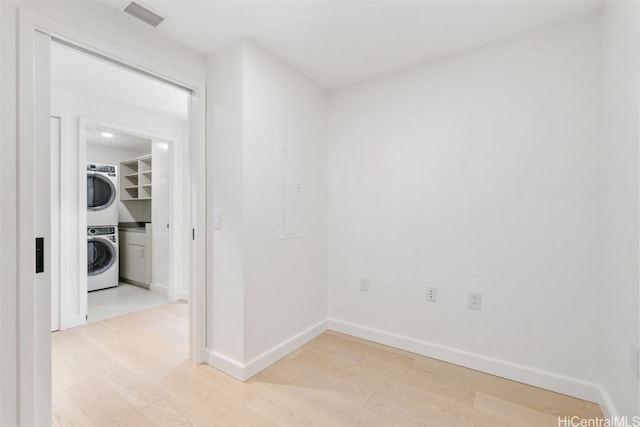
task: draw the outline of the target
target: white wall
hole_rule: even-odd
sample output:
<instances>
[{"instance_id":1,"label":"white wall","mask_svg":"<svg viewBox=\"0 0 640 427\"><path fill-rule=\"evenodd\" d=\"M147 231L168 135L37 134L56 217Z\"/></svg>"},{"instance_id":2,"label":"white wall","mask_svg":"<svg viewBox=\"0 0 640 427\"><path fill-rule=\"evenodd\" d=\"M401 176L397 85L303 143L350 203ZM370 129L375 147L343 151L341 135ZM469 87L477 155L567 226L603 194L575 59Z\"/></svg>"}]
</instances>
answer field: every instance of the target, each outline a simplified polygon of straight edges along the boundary
<instances>
[{"instance_id":1,"label":"white wall","mask_svg":"<svg viewBox=\"0 0 640 427\"><path fill-rule=\"evenodd\" d=\"M171 250L173 243L171 236L171 196L183 190L171 188L171 156L173 152L168 142L152 141L152 194L151 207L153 214L148 216L152 221L151 227L152 265L152 278L151 289L167 294L170 300L174 300L178 298L186 298L187 292L187 287L183 285L181 290L172 292L171 281Z\"/></svg>"},{"instance_id":2,"label":"white wall","mask_svg":"<svg viewBox=\"0 0 640 427\"><path fill-rule=\"evenodd\" d=\"M240 364L244 359L244 277L243 176L243 49L240 44L220 51L208 60L207 115L207 144L209 148L207 154L207 186L207 266L207 317L207 348L216 353L219 360L230 360ZM213 230L213 209L222 209L223 221L221 230ZM218 363L220 369L226 369Z\"/></svg>"},{"instance_id":3,"label":"white wall","mask_svg":"<svg viewBox=\"0 0 640 427\"><path fill-rule=\"evenodd\" d=\"M15 16L7 3L0 3L0 154L0 201L0 224L17 224L16 205L17 189L15 183L17 178L16 159L16 87L16 64L15 57L16 47L13 33L8 33L13 29L15 34ZM17 272L16 257L17 227L6 227L4 242L0 247L0 339L3 344L0 348L0 425L12 426L16 424L17 395L16 391L17 381L17 334L16 323L17 290L16 286Z\"/></svg>"},{"instance_id":4,"label":"white wall","mask_svg":"<svg viewBox=\"0 0 640 427\"><path fill-rule=\"evenodd\" d=\"M151 143L149 140L149 150L146 152L110 147L100 144L87 143L87 162L111 164L119 166L120 162L151 153Z\"/></svg>"},{"instance_id":5,"label":"white wall","mask_svg":"<svg viewBox=\"0 0 640 427\"><path fill-rule=\"evenodd\" d=\"M329 104L329 291L331 327L501 375L593 399L597 398L597 380L601 266L599 142L600 84L599 20L590 17L333 92ZM467 310L467 292L482 292L482 311ZM358 280L362 276L370 277L370 292L359 292ZM437 286L437 303L427 302L426 287Z\"/></svg>"},{"instance_id":6,"label":"white wall","mask_svg":"<svg viewBox=\"0 0 640 427\"><path fill-rule=\"evenodd\" d=\"M326 319L327 315L327 199L326 98L324 91L264 51L251 44L245 48L244 87L244 169L245 318L246 338L245 357L248 362L288 339ZM298 153L291 161L299 164L299 170L303 171L305 216L307 224L305 237L290 239L276 239L283 208L278 191L278 175L276 150L278 146L287 147L288 153Z\"/></svg>"},{"instance_id":7,"label":"white wall","mask_svg":"<svg viewBox=\"0 0 640 427\"><path fill-rule=\"evenodd\" d=\"M120 162L132 159L146 154L150 154L151 144L149 144L149 152L145 153L108 147L102 145L92 144L87 144L87 150L86 152L87 162L90 162L116 165L119 172ZM151 222L151 203L147 201L123 203L119 200L121 195L118 191L118 222Z\"/></svg>"},{"instance_id":8,"label":"white wall","mask_svg":"<svg viewBox=\"0 0 640 427\"><path fill-rule=\"evenodd\" d=\"M640 83L640 42L640 4L636 2L605 1L602 20L604 79L603 96L604 106L603 151L605 191L602 205L603 209L604 250L605 262L602 286L602 365L599 376L612 415L640 416L640 385L638 374L637 346L640 341L639 262L639 179L640 107L639 103Z\"/></svg>"},{"instance_id":9,"label":"white wall","mask_svg":"<svg viewBox=\"0 0 640 427\"><path fill-rule=\"evenodd\" d=\"M326 276L326 96L322 90L257 47L249 44L242 44L225 49L209 60L208 126L212 131L208 137L212 155L213 174L208 177L214 192L209 194L208 216L210 253L214 277L210 284L208 345L211 363L242 379L246 378L290 351L324 327L327 311ZM282 206L278 194L278 167L276 150L279 145L289 146L304 154L299 161L305 173L306 188L307 236L295 239L277 239ZM222 211L222 228L214 231L212 212L218 208Z\"/></svg>"}]
</instances>

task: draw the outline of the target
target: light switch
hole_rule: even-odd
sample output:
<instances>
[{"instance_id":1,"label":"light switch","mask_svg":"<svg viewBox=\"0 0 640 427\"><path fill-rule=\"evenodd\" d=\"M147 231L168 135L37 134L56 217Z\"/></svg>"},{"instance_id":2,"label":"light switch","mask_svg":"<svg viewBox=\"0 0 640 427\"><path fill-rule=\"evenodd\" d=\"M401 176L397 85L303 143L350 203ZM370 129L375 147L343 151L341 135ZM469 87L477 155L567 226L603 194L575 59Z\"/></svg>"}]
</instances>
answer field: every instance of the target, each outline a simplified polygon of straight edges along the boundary
<instances>
[{"instance_id":1,"label":"light switch","mask_svg":"<svg viewBox=\"0 0 640 427\"><path fill-rule=\"evenodd\" d=\"M222 211L219 209L214 209L213 212L213 223L214 229L218 230L221 229L222 225Z\"/></svg>"}]
</instances>

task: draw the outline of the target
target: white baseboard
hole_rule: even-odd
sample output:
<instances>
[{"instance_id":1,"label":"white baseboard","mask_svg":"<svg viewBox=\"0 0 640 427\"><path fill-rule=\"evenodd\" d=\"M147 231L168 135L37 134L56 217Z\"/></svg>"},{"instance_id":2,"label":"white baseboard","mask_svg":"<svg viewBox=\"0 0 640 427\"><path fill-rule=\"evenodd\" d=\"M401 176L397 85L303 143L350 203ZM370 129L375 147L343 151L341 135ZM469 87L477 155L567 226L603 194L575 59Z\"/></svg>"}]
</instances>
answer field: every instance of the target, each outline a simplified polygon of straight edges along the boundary
<instances>
[{"instance_id":1,"label":"white baseboard","mask_svg":"<svg viewBox=\"0 0 640 427\"><path fill-rule=\"evenodd\" d=\"M295 350L313 339L327 330L327 320L323 320L293 336L256 357L246 363L242 363L228 357L212 350L207 350L207 363L214 367L239 380L244 382Z\"/></svg>"},{"instance_id":2,"label":"white baseboard","mask_svg":"<svg viewBox=\"0 0 640 427\"><path fill-rule=\"evenodd\" d=\"M150 290L153 291L161 293L165 295L168 295L168 288L166 285L162 285L154 283L151 283L149 287Z\"/></svg>"},{"instance_id":3,"label":"white baseboard","mask_svg":"<svg viewBox=\"0 0 640 427\"><path fill-rule=\"evenodd\" d=\"M604 387L599 386L601 398L598 402L603 412L604 417L610 419L614 417L620 417L620 415L616 409L608 393Z\"/></svg>"},{"instance_id":4,"label":"white baseboard","mask_svg":"<svg viewBox=\"0 0 640 427\"><path fill-rule=\"evenodd\" d=\"M83 325L87 323L87 320L85 316L72 316L74 317L69 317L62 319L60 319L60 330L63 330L72 328Z\"/></svg>"},{"instance_id":5,"label":"white baseboard","mask_svg":"<svg viewBox=\"0 0 640 427\"><path fill-rule=\"evenodd\" d=\"M323 320L295 335L251 360L245 366L245 380L250 378L308 342L312 340L327 330L327 320Z\"/></svg>"},{"instance_id":6,"label":"white baseboard","mask_svg":"<svg viewBox=\"0 0 640 427\"><path fill-rule=\"evenodd\" d=\"M206 350L207 356L207 364L241 381L245 381L244 376L244 365L241 363L224 355L214 351L210 350Z\"/></svg>"},{"instance_id":7,"label":"white baseboard","mask_svg":"<svg viewBox=\"0 0 640 427\"><path fill-rule=\"evenodd\" d=\"M404 350L516 381L597 403L601 406L605 417L615 416L617 413L605 389L597 384L555 373L511 362L453 348L335 319L330 319L317 323L286 340L246 363L242 363L212 350L207 350L207 363L233 377L244 382L327 330L331 330Z\"/></svg>"},{"instance_id":8,"label":"white baseboard","mask_svg":"<svg viewBox=\"0 0 640 427\"><path fill-rule=\"evenodd\" d=\"M411 352L498 376L586 400L598 403L602 402L601 388L596 384L555 373L511 362L424 341L335 319L329 319L328 329L338 332L405 350Z\"/></svg>"}]
</instances>

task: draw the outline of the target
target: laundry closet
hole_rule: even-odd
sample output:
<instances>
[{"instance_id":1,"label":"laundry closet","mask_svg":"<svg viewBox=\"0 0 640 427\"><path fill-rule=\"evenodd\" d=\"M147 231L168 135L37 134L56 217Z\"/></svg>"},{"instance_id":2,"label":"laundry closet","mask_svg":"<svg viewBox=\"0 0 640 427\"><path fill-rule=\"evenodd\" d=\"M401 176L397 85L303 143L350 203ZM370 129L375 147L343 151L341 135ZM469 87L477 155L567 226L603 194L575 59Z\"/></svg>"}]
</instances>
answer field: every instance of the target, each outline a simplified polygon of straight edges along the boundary
<instances>
[{"instance_id":1,"label":"laundry closet","mask_svg":"<svg viewBox=\"0 0 640 427\"><path fill-rule=\"evenodd\" d=\"M154 247L153 229L157 228L162 235L162 228L152 226L161 222L168 229L168 171L167 143L155 142L147 139L100 128L89 128L87 132L87 200L88 252L88 291L94 291L118 286L122 282L149 289L153 283L161 289L168 279L164 266L168 265L168 247ZM154 175L154 159L157 169ZM154 200L154 190L158 197Z\"/></svg>"},{"instance_id":2,"label":"laundry closet","mask_svg":"<svg viewBox=\"0 0 640 427\"><path fill-rule=\"evenodd\" d=\"M128 284L166 294L169 280L169 265L168 230L170 226L169 217L169 144L104 128L90 127L86 130L87 184L87 291L94 292Z\"/></svg>"}]
</instances>

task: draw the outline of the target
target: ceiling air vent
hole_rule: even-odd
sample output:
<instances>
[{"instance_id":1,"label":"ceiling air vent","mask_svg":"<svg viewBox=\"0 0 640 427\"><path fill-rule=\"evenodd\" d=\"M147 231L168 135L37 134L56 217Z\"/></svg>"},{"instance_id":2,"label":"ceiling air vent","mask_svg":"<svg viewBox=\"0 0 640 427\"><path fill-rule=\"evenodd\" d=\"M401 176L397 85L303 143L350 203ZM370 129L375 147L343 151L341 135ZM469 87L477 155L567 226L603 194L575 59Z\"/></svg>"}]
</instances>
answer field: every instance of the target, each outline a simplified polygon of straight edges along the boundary
<instances>
[{"instance_id":1,"label":"ceiling air vent","mask_svg":"<svg viewBox=\"0 0 640 427\"><path fill-rule=\"evenodd\" d=\"M141 5L135 2L130 2L127 6L123 11L137 18L154 27L156 27L166 18L164 18Z\"/></svg>"}]
</instances>

